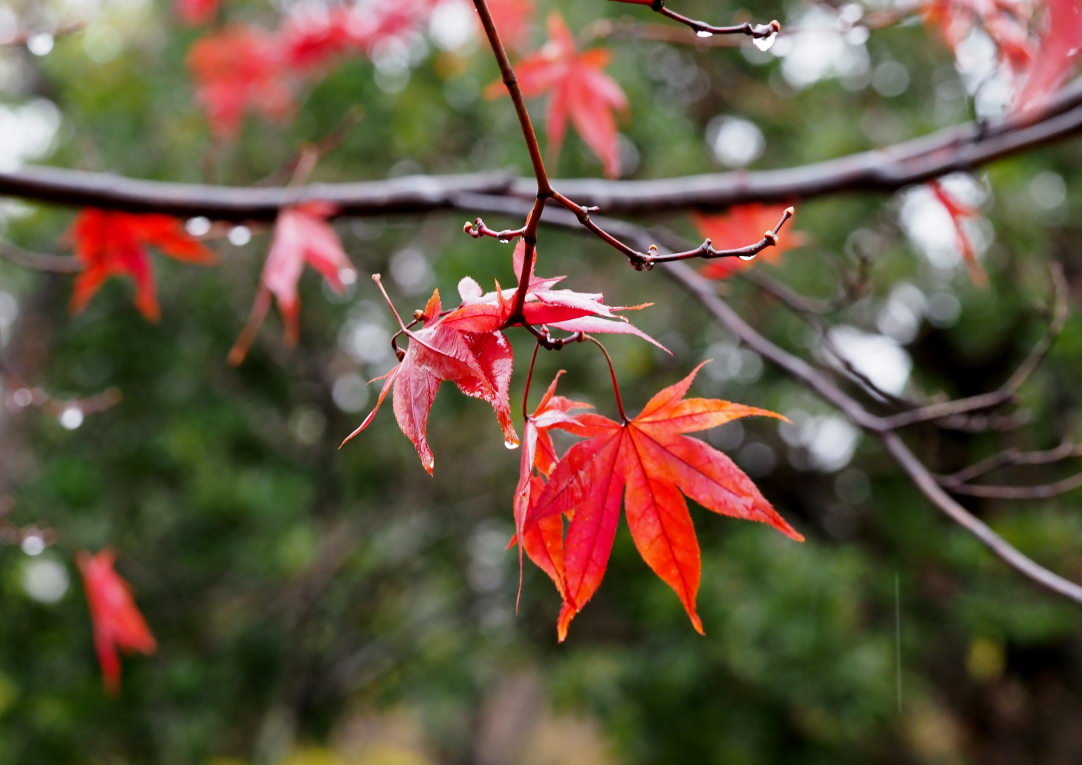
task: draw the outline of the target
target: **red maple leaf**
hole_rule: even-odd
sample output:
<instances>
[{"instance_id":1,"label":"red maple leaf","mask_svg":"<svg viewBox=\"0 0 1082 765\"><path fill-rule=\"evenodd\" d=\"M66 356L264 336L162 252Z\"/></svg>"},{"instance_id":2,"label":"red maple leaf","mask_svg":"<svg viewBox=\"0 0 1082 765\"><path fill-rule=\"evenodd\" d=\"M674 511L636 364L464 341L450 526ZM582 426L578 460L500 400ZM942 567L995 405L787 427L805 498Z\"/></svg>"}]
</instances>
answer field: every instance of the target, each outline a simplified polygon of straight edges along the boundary
<instances>
[{"instance_id":1,"label":"red maple leaf","mask_svg":"<svg viewBox=\"0 0 1082 765\"><path fill-rule=\"evenodd\" d=\"M287 16L278 40L284 64L288 69L306 71L319 68L340 55L351 53L359 53L369 56L381 45L415 30L428 19L437 0L399 0L393 3L348 4L327 6L318 4L302 3L293 6Z\"/></svg>"},{"instance_id":2,"label":"red maple leaf","mask_svg":"<svg viewBox=\"0 0 1082 765\"><path fill-rule=\"evenodd\" d=\"M559 640L564 640L570 621L598 589L606 569L616 530L622 499L633 540L646 563L677 593L696 631L704 631L695 606L701 571L699 548L684 496L688 496L707 509L724 515L766 523L800 542L803 538L773 508L747 476L724 454L685 433L709 429L751 414L785 419L773 412L714 399L683 398L700 366L681 381L656 393L636 418L620 423L592 413L575 415L572 426L555 425L587 438L571 447L555 466L542 490L533 494L523 522L523 540L535 534L544 563L540 565L552 576L564 600L557 627ZM564 516L571 518L561 540L549 529L533 528Z\"/></svg>"},{"instance_id":3,"label":"red maple leaf","mask_svg":"<svg viewBox=\"0 0 1082 765\"><path fill-rule=\"evenodd\" d=\"M964 224L964 220L979 218L981 213L978 208L962 203L949 193L938 180L932 180L927 185L935 199L949 215L954 229L956 244L973 282L977 284L984 284L988 278L977 258L975 249Z\"/></svg>"},{"instance_id":4,"label":"red maple leaf","mask_svg":"<svg viewBox=\"0 0 1082 765\"><path fill-rule=\"evenodd\" d=\"M533 413L525 418L520 459L520 477L516 489L514 501L515 536L511 542L512 546L522 539L519 549L520 578L519 583L519 598L522 590L522 555L525 551L534 563L551 577L563 596L561 573L563 569L562 546L563 523L561 516L555 515L526 527L525 520L529 507L545 486L539 476L548 476L558 463L558 457L549 431L555 428L574 431L578 420L574 410L591 408L589 404L555 396L556 385L564 372L560 369Z\"/></svg>"},{"instance_id":5,"label":"red maple leaf","mask_svg":"<svg viewBox=\"0 0 1082 765\"><path fill-rule=\"evenodd\" d=\"M532 0L489 0L488 7L502 42L509 48L519 48L527 42L530 30L533 22L534 8Z\"/></svg>"},{"instance_id":6,"label":"red maple leaf","mask_svg":"<svg viewBox=\"0 0 1082 765\"><path fill-rule=\"evenodd\" d=\"M353 8L344 6L327 7L319 5L302 4L294 8L286 18L279 36L283 58L287 66L292 69L308 70L318 68L332 58L349 50L355 44L352 30Z\"/></svg>"},{"instance_id":7,"label":"red maple leaf","mask_svg":"<svg viewBox=\"0 0 1082 765\"><path fill-rule=\"evenodd\" d=\"M1028 7L1024 4L1002 0L927 0L921 7L925 22L931 26L938 26L946 43L956 55L959 46L976 26L982 28L996 46L996 54L1000 61L1016 72L1029 63L1035 51L1029 36L1028 25L1030 20Z\"/></svg>"},{"instance_id":8,"label":"red maple leaf","mask_svg":"<svg viewBox=\"0 0 1082 765\"><path fill-rule=\"evenodd\" d=\"M1066 81L1082 48L1082 0L1048 0L1046 26L1038 47L1039 53L1028 67L1014 101L1014 110L1021 112L1027 112L1035 110Z\"/></svg>"},{"instance_id":9,"label":"red maple leaf","mask_svg":"<svg viewBox=\"0 0 1082 765\"><path fill-rule=\"evenodd\" d=\"M200 263L215 262L214 254L200 243L187 235L178 220L169 216L153 214L140 215L89 208L80 212L70 230L75 246L76 256L85 266L76 279L70 305L72 313L81 312L103 283L112 276L126 274L131 276L136 286L134 303L147 320L156 321L160 316L150 260L145 245L154 245L164 253L178 260Z\"/></svg>"},{"instance_id":10,"label":"red maple leaf","mask_svg":"<svg viewBox=\"0 0 1082 765\"><path fill-rule=\"evenodd\" d=\"M518 445L519 439L513 427L509 403L509 388L513 364L512 348L503 333L498 331L479 332L461 331L445 322L437 289L420 315L424 327L416 331L408 329L395 311L402 332L410 339L409 345L397 366L381 379L385 380L375 406L358 428L343 440L342 446L367 428L374 418L388 393L393 390L393 408L399 428L415 446L425 470L432 474L434 467L434 456L427 441L427 419L441 381L453 381L465 395L485 400L493 407L508 446Z\"/></svg>"},{"instance_id":11,"label":"red maple leaf","mask_svg":"<svg viewBox=\"0 0 1082 765\"><path fill-rule=\"evenodd\" d=\"M203 25L212 20L217 13L220 0L175 0L175 9L177 14L184 23L193 26Z\"/></svg>"},{"instance_id":12,"label":"red maple leaf","mask_svg":"<svg viewBox=\"0 0 1082 765\"><path fill-rule=\"evenodd\" d=\"M714 247L721 249L742 247L756 242L768 231L772 231L788 205L787 204L769 205L750 203L729 208L725 213L717 215L698 213L693 214L693 220L701 235L710 239ZM778 237L777 244L768 248L749 261L736 257L721 258L707 262L700 272L703 276L713 279L726 279L738 272L750 268L758 261L774 262L786 251L806 244L807 238L804 232L789 230L783 235Z\"/></svg>"},{"instance_id":13,"label":"red maple leaf","mask_svg":"<svg viewBox=\"0 0 1082 765\"><path fill-rule=\"evenodd\" d=\"M558 155L569 118L579 135L601 160L607 177L616 177L619 173L618 136L614 111L627 109L627 98L617 83L602 70L610 63L611 55L607 49L595 48L579 53L574 38L560 15L554 12L549 16L548 25L550 40L539 52L520 61L515 68L520 88L525 97L535 97L551 91L547 117L547 133L553 155ZM503 92L502 83L495 83L486 91L491 98Z\"/></svg>"},{"instance_id":14,"label":"red maple leaf","mask_svg":"<svg viewBox=\"0 0 1082 765\"><path fill-rule=\"evenodd\" d=\"M229 355L229 362L234 365L242 362L257 331L269 310L271 297L275 297L283 319L285 339L288 344L296 344L299 334L299 312L298 283L305 263L316 269L335 292L342 293L346 285L354 280L356 275L336 232L326 219L336 211L332 204L314 201L283 209L278 215L271 244L261 278L261 283L245 326Z\"/></svg>"},{"instance_id":15,"label":"red maple leaf","mask_svg":"<svg viewBox=\"0 0 1082 765\"><path fill-rule=\"evenodd\" d=\"M94 642L103 677L104 686L109 693L116 693L119 689L121 670L118 649L128 653L137 651L146 654L155 652L157 645L132 597L130 585L114 571L115 554L105 549L94 556L82 550L78 553L77 563L83 577L93 628Z\"/></svg>"},{"instance_id":16,"label":"red maple leaf","mask_svg":"<svg viewBox=\"0 0 1082 765\"><path fill-rule=\"evenodd\" d=\"M566 276L538 277L532 272L528 275L529 286L523 308L523 315L527 323L570 332L621 334L635 335L668 352L666 348L649 335L635 327L615 312L640 309L648 306L607 306L602 293L584 293L566 289L554 289ZM516 288L501 290L485 293L477 282L469 277L464 277L458 285L462 306L445 317L444 323L461 331L488 332L502 328L511 315ZM513 254L515 275L522 274L525 244L520 240Z\"/></svg>"},{"instance_id":17,"label":"red maple leaf","mask_svg":"<svg viewBox=\"0 0 1082 765\"><path fill-rule=\"evenodd\" d=\"M285 77L279 42L273 35L251 26L233 25L195 41L187 56L187 65L197 85L197 96L204 106L213 131L219 138L233 137L238 132L244 113L251 109L279 122L289 116L293 108L293 96Z\"/></svg>"}]
</instances>

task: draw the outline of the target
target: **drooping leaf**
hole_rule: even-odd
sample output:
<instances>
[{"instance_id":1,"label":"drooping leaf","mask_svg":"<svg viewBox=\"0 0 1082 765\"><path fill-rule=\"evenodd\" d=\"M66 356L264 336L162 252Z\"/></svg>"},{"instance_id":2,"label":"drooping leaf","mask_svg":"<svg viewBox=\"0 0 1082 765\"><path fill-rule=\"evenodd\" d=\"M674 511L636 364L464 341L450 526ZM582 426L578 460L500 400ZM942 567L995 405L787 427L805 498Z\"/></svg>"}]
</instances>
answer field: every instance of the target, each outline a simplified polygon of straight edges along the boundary
<instances>
[{"instance_id":1,"label":"drooping leaf","mask_svg":"<svg viewBox=\"0 0 1082 765\"><path fill-rule=\"evenodd\" d=\"M239 364L244 358L255 334L269 310L271 295L275 298L284 323L285 341L290 344L296 343L299 335L299 312L298 283L305 263L319 272L334 291L342 293L347 285L355 280L356 274L337 234L326 219L335 212L332 205L319 201L303 203L283 210L278 215L271 244L262 274L260 286L247 322L229 355L230 364Z\"/></svg>"},{"instance_id":2,"label":"drooping leaf","mask_svg":"<svg viewBox=\"0 0 1082 765\"><path fill-rule=\"evenodd\" d=\"M788 204L767 205L752 203L733 207L722 214L716 215L696 213L692 217L700 235L711 240L714 247L720 249L731 249L750 245L761 239L765 232L774 230ZM788 229L778 236L777 244L766 249L757 255L754 260L746 261L738 257L730 257L707 261L700 271L703 276L713 279L725 279L762 261L773 263L786 251L805 245L808 239L804 232Z\"/></svg>"},{"instance_id":3,"label":"drooping leaf","mask_svg":"<svg viewBox=\"0 0 1082 765\"><path fill-rule=\"evenodd\" d=\"M975 219L981 217L979 209L961 202L945 189L942 183L938 180L933 180L927 184L935 199L949 215L955 234L956 244L974 284L984 284L987 280L986 273L977 258L976 252L971 239L964 225L966 220Z\"/></svg>"},{"instance_id":4,"label":"drooping leaf","mask_svg":"<svg viewBox=\"0 0 1082 765\"><path fill-rule=\"evenodd\" d=\"M622 424L591 413L576 416L570 431L586 439L572 446L554 467L542 491L532 496L523 523L523 539L534 533L554 553L547 560L564 600L557 626L559 639L564 640L570 621L598 589L606 570L618 522L621 498L633 540L644 560L677 594L697 632L703 630L695 605L701 570L699 550L684 495L716 513L764 523L799 541L803 539L772 507L748 476L725 455L709 445L683 434L712 428L749 415L782 417L772 412L716 399L683 398L701 365L685 378L655 395L635 418ZM551 541L552 529L542 530L540 524L570 514L561 550Z\"/></svg>"},{"instance_id":5,"label":"drooping leaf","mask_svg":"<svg viewBox=\"0 0 1082 765\"><path fill-rule=\"evenodd\" d=\"M1082 45L1082 0L1047 0L1045 6L1047 11L1044 30L1037 48L1038 52L1026 70L1014 101L1014 109L1019 112L1036 111L1067 79L1075 67Z\"/></svg>"},{"instance_id":6,"label":"drooping leaf","mask_svg":"<svg viewBox=\"0 0 1082 765\"><path fill-rule=\"evenodd\" d=\"M558 515L525 528L525 518L532 501L544 487L539 477L549 475L559 461L549 431L557 427L573 431L578 417L576 410L591 408L589 404L555 396L555 389L563 369L555 377L533 413L527 417L524 426L520 459L520 475L515 494L514 511L516 534L511 544L519 541L519 564L520 568L519 593L521 597L523 552L551 578L563 597L561 572L563 567L562 548L563 521Z\"/></svg>"},{"instance_id":7,"label":"drooping leaf","mask_svg":"<svg viewBox=\"0 0 1082 765\"><path fill-rule=\"evenodd\" d=\"M146 319L156 321L160 314L153 277L153 269L145 246L153 245L165 254L182 261L206 264L215 262L214 253L186 234L180 222L169 216L154 214L139 215L88 208L79 213L70 230L76 256L84 266L76 279L69 309L74 313L81 312L104 282L114 275L129 275L136 284L134 303Z\"/></svg>"},{"instance_id":8,"label":"drooping leaf","mask_svg":"<svg viewBox=\"0 0 1082 765\"><path fill-rule=\"evenodd\" d=\"M188 52L187 64L197 87L197 96L204 107L213 132L218 138L232 138L238 133L245 111L255 111L273 120L282 121L293 112L293 97L280 51L280 44L275 36L252 26L232 25L196 41Z\"/></svg>"},{"instance_id":9,"label":"drooping leaf","mask_svg":"<svg viewBox=\"0 0 1082 765\"><path fill-rule=\"evenodd\" d=\"M423 328L415 331L401 325L401 331L411 340L399 364L387 375L375 406L358 428L343 440L342 446L365 430L373 420L388 393L393 392L393 409L400 429L414 445L426 471L432 474L434 467L434 456L427 441L427 418L440 384L444 380L454 382L465 395L482 399L493 407L507 443L511 447L520 443L512 423L509 401L509 389L513 363L512 348L503 333L498 331L480 332L460 331L443 320L438 290L422 312Z\"/></svg>"},{"instance_id":10,"label":"drooping leaf","mask_svg":"<svg viewBox=\"0 0 1082 765\"><path fill-rule=\"evenodd\" d=\"M114 569L115 556L110 550L104 550L95 555L80 551L77 556L77 563L82 575L93 627L94 643L107 692L114 694L119 690L121 671L118 651L152 654L156 651L157 644L133 600L130 586Z\"/></svg>"},{"instance_id":11,"label":"drooping leaf","mask_svg":"<svg viewBox=\"0 0 1082 765\"><path fill-rule=\"evenodd\" d=\"M549 41L539 52L523 59L515 67L519 85L525 97L535 97L551 92L547 117L547 133L551 154L558 155L569 119L582 139L601 160L607 177L619 176L620 162L615 112L627 110L627 98L617 83L604 71L612 58L608 50L597 48L579 53L573 36L560 15L554 12L548 19ZM495 83L486 91L491 98L504 92L502 83Z\"/></svg>"}]
</instances>

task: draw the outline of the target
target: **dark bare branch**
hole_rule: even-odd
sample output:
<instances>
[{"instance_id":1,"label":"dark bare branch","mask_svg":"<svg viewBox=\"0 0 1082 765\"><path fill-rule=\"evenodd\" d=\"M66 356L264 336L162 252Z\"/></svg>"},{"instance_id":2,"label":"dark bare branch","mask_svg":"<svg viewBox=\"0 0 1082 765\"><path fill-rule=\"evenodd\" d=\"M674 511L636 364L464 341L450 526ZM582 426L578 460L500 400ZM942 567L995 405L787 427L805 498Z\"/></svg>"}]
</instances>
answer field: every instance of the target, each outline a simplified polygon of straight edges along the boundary
<instances>
[{"instance_id":1,"label":"dark bare branch","mask_svg":"<svg viewBox=\"0 0 1082 765\"><path fill-rule=\"evenodd\" d=\"M982 125L970 123L897 145L797 167L767 171L718 173L649 181L552 180L551 185L582 206L599 207L607 215L651 215L701 209L719 209L745 202L780 202L843 193L874 191L889 192L955 171L966 170L1077 135L1082 129L1082 81L1077 81L1057 95L1042 118L1026 123L1013 119ZM501 173L440 176L416 176L347 184L314 184L297 189L285 187L265 188L227 187L137 180L111 175L28 165L20 170L0 172L0 195L73 206L165 213L183 217L202 216L217 220L241 221L274 220L280 207L295 203L300 199L319 199L334 203L342 217L358 217L421 213L455 208L455 196L464 192L490 197L508 195L531 200L536 194L536 178L520 179ZM498 207L475 207L476 212L489 213Z\"/></svg>"}]
</instances>

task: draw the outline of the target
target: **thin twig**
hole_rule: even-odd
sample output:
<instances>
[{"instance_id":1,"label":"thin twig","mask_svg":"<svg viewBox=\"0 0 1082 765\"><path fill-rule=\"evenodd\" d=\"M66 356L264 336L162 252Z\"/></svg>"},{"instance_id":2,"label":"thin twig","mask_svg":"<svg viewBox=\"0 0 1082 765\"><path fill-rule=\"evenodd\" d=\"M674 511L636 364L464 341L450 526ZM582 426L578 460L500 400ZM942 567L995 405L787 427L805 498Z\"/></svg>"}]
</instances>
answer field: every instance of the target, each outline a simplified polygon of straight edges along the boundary
<instances>
[{"instance_id":1,"label":"thin twig","mask_svg":"<svg viewBox=\"0 0 1082 765\"><path fill-rule=\"evenodd\" d=\"M60 273L76 273L84 269L82 262L73 257L41 253L27 250L7 241L0 239L0 258L24 268L45 272Z\"/></svg>"},{"instance_id":2,"label":"thin twig","mask_svg":"<svg viewBox=\"0 0 1082 765\"><path fill-rule=\"evenodd\" d=\"M886 417L887 426L891 428L900 428L927 421L940 420L972 412L991 409L1010 402L1018 390L1044 360L1064 326L1068 315L1066 280L1061 265L1054 263L1049 267L1052 290L1052 305L1050 321L1047 330L1023 361L1000 387L993 391L965 398L933 404Z\"/></svg>"},{"instance_id":3,"label":"thin twig","mask_svg":"<svg viewBox=\"0 0 1082 765\"><path fill-rule=\"evenodd\" d=\"M756 39L772 38L776 36L782 27L776 19L766 24L757 24L745 23L727 26L718 26L690 18L670 9L665 6L665 0L653 0L650 6L653 11L687 27L702 37L711 37L717 35L743 35Z\"/></svg>"}]
</instances>

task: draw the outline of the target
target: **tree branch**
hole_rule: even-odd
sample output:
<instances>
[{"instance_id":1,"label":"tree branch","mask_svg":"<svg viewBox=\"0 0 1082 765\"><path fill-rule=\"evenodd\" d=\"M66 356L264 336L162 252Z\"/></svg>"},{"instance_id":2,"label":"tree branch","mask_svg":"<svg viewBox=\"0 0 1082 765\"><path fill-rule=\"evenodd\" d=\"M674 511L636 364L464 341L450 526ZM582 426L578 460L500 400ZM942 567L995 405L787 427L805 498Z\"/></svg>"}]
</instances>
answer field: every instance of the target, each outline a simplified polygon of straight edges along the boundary
<instances>
[{"instance_id":1,"label":"tree branch","mask_svg":"<svg viewBox=\"0 0 1082 765\"><path fill-rule=\"evenodd\" d=\"M787 169L718 173L648 181L552 180L551 185L583 207L600 207L606 215L644 215L702 209L716 209L747 202L780 202L843 193L874 191L888 192L956 171L970 171L979 166L1082 133L1082 79L1060 91L1041 118L1027 123L1013 118L986 125L969 123L896 145ZM0 172L0 195L73 206L164 213L183 217L204 216L215 220L236 221L274 220L280 208L302 199L319 199L333 203L345 218L420 213L457 208L453 200L462 192L488 196L505 195L529 199L536 197L536 178L524 179L501 173L406 177L367 182L267 188L229 187L140 180L111 175L29 165L17 171ZM478 212L493 211L493 206L477 207Z\"/></svg>"}]
</instances>

